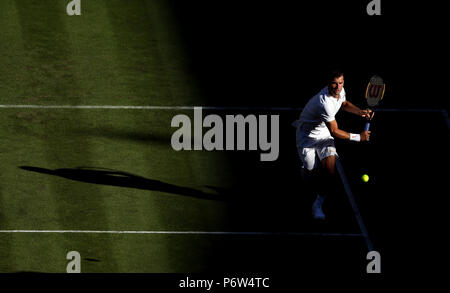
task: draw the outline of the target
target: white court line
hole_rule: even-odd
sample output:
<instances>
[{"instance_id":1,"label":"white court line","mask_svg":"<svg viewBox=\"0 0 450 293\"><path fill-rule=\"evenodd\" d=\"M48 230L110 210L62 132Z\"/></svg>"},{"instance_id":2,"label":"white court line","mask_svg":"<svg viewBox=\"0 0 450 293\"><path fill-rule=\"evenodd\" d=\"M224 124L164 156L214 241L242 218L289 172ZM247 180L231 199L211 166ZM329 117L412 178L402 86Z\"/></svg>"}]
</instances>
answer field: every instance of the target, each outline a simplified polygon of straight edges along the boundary
<instances>
[{"instance_id":1,"label":"white court line","mask_svg":"<svg viewBox=\"0 0 450 293\"><path fill-rule=\"evenodd\" d=\"M233 107L211 106L158 106L144 105L140 106L122 105L0 105L0 108L11 109L116 109L151 110L192 110L196 108L200 108L206 110L282 110L289 111L296 110L300 110L303 108L276 107Z\"/></svg>"},{"instance_id":2,"label":"white court line","mask_svg":"<svg viewBox=\"0 0 450 293\"><path fill-rule=\"evenodd\" d=\"M142 106L120 105L0 105L0 108L15 109L19 109L23 108L28 109L127 109L148 110L189 110L194 108L194 106Z\"/></svg>"},{"instance_id":3,"label":"white court line","mask_svg":"<svg viewBox=\"0 0 450 293\"><path fill-rule=\"evenodd\" d=\"M8 104L4 105L0 105L0 109L73 109L103 109L134 110L192 110L196 108L200 108L204 110L215 110L224 111L228 110L257 111L301 111L304 109L300 107L244 107L236 106L232 107L216 106L153 106L149 105L147 106L143 105L139 106L123 105L13 105ZM441 113L445 120L449 129L450 129L450 121L446 110L442 109L404 109L380 108L376 112L403 112L426 113Z\"/></svg>"},{"instance_id":4,"label":"white court line","mask_svg":"<svg viewBox=\"0 0 450 293\"><path fill-rule=\"evenodd\" d=\"M0 233L44 233L67 234L65 233L74 234L165 234L174 235L178 234L185 235L247 235L256 235L283 236L317 236L340 237L346 236L349 237L359 237L363 234L351 233L310 233L288 232L239 232L217 231L113 231L91 230L0 230Z\"/></svg>"},{"instance_id":5,"label":"white court line","mask_svg":"<svg viewBox=\"0 0 450 293\"><path fill-rule=\"evenodd\" d=\"M450 130L450 120L448 116L448 112L446 110L442 110L442 115L443 115L445 120L447 124L448 129Z\"/></svg>"},{"instance_id":6,"label":"white court line","mask_svg":"<svg viewBox=\"0 0 450 293\"><path fill-rule=\"evenodd\" d=\"M358 208L349 184L344 171L341 163L339 159L337 159L336 162L336 167L340 176L350 203L356 219L361 231L363 237L364 237L368 250L369 251L373 251L374 249L373 245L369 237L368 232L363 221Z\"/></svg>"}]
</instances>

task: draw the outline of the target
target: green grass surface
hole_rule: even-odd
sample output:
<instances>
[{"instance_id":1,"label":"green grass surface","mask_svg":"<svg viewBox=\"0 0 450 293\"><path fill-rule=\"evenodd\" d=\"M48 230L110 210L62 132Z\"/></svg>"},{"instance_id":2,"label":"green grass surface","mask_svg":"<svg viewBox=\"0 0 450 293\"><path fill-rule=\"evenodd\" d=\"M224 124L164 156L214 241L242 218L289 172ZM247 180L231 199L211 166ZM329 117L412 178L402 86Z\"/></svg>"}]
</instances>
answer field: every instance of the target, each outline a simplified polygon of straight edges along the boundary
<instances>
[{"instance_id":1,"label":"green grass surface","mask_svg":"<svg viewBox=\"0 0 450 293\"><path fill-rule=\"evenodd\" d=\"M219 152L175 152L170 145L170 121L175 112L134 110L16 109L0 109L0 150L1 167L0 180L0 229L113 230L224 230L225 205L221 201L203 199L168 190L99 184L21 169L20 165L54 170L83 167L111 169L177 186L215 194L205 185L223 187L227 185L227 164ZM50 0L3 0L0 4L0 104L79 105L193 105L202 103L193 80L169 12L163 1L116 0L110 1L82 1L82 16L69 17L65 12L66 1ZM66 253L73 250L82 253L82 272L189 272L206 270L208 255L215 243L209 236L54 234L0 234L0 272L28 271L49 272L66 272Z\"/></svg>"}]
</instances>

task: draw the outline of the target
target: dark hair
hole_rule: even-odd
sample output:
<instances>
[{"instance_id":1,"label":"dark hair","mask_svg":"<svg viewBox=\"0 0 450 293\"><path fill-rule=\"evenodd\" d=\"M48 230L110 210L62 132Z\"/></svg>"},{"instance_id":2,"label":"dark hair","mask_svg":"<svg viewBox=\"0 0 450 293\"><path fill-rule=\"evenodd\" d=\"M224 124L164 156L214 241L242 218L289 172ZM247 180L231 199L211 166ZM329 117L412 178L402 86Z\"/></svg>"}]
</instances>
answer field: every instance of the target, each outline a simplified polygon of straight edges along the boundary
<instances>
[{"instance_id":1,"label":"dark hair","mask_svg":"<svg viewBox=\"0 0 450 293\"><path fill-rule=\"evenodd\" d=\"M328 77L327 81L330 82L334 80L334 79L344 75L344 72L340 70L334 69L336 70L332 70L328 73Z\"/></svg>"}]
</instances>

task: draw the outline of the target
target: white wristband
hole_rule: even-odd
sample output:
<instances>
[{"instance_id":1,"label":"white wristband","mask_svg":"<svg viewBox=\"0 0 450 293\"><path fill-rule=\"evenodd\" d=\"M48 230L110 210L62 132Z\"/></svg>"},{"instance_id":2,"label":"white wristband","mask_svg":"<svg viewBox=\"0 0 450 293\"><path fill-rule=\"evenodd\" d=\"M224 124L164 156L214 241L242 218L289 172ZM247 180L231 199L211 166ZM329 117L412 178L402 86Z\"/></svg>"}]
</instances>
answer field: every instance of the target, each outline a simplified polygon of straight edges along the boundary
<instances>
[{"instance_id":1,"label":"white wristband","mask_svg":"<svg viewBox=\"0 0 450 293\"><path fill-rule=\"evenodd\" d=\"M360 134L356 134L350 133L350 139L351 141L355 141L360 142Z\"/></svg>"}]
</instances>

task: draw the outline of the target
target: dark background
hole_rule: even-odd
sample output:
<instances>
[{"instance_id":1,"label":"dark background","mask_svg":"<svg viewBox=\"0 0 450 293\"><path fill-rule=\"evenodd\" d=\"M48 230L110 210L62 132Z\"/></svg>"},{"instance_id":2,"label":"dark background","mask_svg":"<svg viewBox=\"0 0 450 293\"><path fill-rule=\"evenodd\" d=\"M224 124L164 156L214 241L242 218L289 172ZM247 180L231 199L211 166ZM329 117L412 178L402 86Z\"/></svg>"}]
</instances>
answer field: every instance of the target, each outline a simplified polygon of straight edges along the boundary
<instances>
[{"instance_id":1,"label":"dark background","mask_svg":"<svg viewBox=\"0 0 450 293\"><path fill-rule=\"evenodd\" d=\"M325 74L329 69L340 68L346 73L346 89L350 99L359 105L368 79L374 74L379 74L387 83L386 99L382 106L388 108L447 108L446 98L431 95L436 87L438 73L436 69L443 63L438 54L444 51L443 28L443 18L438 17L440 7L407 1L386 1L382 1L382 16L370 16L366 15L366 5L371 1L256 1L252 0L244 1L211 1L203 0L179 1L171 0L171 4L176 14L192 68L197 77L208 105L303 106L310 97L323 87Z\"/></svg>"},{"instance_id":2,"label":"dark background","mask_svg":"<svg viewBox=\"0 0 450 293\"><path fill-rule=\"evenodd\" d=\"M405 1L382 1L382 16L367 16L366 9L367 1L246 1L172 0L171 4L177 16L192 72L196 76L206 105L259 107L264 106L301 107L324 86L326 73L331 69L339 68L345 72L347 98L359 107L365 107L364 92L368 81L374 73L382 76L387 85L385 97L380 106L384 108L409 109L449 109L439 67L444 67L443 22L440 8L435 5ZM432 232L439 227L439 204L447 192L443 183L448 173L444 167L447 163L448 127L442 113L402 112L379 112L372 126L373 138L369 144L353 144L338 142L338 150L375 246L383 255L383 277L395 278L407 274L423 274L436 271L439 260L439 245L438 235ZM284 231L332 231L345 232L342 227L355 229L355 222L342 189L334 204L338 211L333 225L318 226L300 215L309 213L311 199L298 196L302 189L299 174L300 163L295 146L295 132L289 125L300 113L271 113L263 114L280 114L280 159L271 163L259 163L259 154L246 152L228 153L234 172L233 204L230 213L229 225L232 229ZM365 252L363 247L332 239L320 242L287 238L276 240L272 239L224 240L222 253L212 260L213 269L219 271L255 271L286 272L311 276L323 274L328 276L345 275L364 278ZM341 128L353 132L361 132L364 122L344 113L337 116ZM371 176L370 184L362 184L359 178L365 172ZM348 263L348 269L342 269L341 263Z\"/></svg>"}]
</instances>

